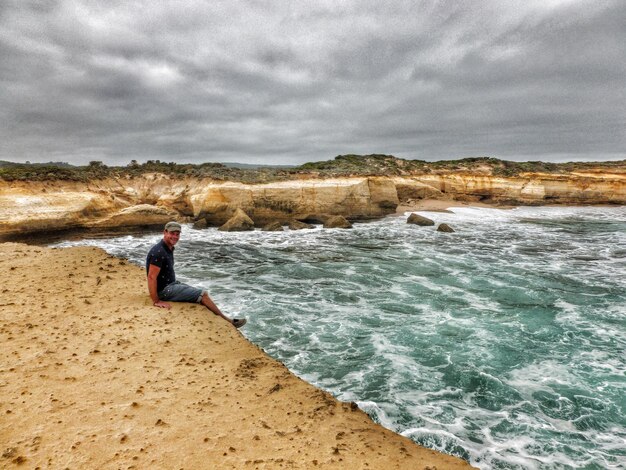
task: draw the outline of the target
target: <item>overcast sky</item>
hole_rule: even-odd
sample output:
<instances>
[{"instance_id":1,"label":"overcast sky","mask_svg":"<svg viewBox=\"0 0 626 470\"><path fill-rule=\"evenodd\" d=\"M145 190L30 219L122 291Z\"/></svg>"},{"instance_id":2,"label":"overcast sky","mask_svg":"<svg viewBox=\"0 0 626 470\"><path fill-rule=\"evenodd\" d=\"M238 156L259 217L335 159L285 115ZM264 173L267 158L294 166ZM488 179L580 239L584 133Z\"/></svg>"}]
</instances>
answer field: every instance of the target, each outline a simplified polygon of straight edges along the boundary
<instances>
[{"instance_id":1,"label":"overcast sky","mask_svg":"<svg viewBox=\"0 0 626 470\"><path fill-rule=\"evenodd\" d=\"M223 161L272 164L290 164L329 159L344 153L386 153L405 158L431 160L491 155L502 159L559 161L626 159L626 0L403 1L183 1L0 0L0 161L65 161L79 164L98 159L110 164L127 164L131 159L188 162Z\"/></svg>"}]
</instances>

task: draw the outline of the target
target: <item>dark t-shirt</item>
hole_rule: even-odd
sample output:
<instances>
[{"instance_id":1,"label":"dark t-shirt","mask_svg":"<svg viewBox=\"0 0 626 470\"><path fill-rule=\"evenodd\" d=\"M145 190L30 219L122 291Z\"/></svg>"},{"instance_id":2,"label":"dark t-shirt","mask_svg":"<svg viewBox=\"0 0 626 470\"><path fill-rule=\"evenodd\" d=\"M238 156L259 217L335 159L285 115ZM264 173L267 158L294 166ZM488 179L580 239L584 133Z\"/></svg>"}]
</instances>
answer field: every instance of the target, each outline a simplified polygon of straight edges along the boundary
<instances>
[{"instance_id":1,"label":"dark t-shirt","mask_svg":"<svg viewBox=\"0 0 626 470\"><path fill-rule=\"evenodd\" d=\"M153 264L161 269L157 277L157 292L160 292L168 285L175 282L174 263L173 251L162 240L152 247L147 255L146 264L146 270L148 274L150 264Z\"/></svg>"}]
</instances>

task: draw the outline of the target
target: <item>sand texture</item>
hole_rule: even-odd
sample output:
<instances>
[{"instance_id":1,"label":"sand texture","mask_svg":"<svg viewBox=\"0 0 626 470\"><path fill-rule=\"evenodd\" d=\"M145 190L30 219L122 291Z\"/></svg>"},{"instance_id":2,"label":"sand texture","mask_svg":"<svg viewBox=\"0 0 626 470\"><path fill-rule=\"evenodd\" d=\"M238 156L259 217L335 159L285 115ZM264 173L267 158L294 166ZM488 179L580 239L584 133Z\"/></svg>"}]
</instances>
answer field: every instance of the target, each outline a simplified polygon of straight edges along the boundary
<instances>
[{"instance_id":1,"label":"sand texture","mask_svg":"<svg viewBox=\"0 0 626 470\"><path fill-rule=\"evenodd\" d=\"M147 294L144 270L94 248L52 249L9 243L0 245L0 273L4 281L0 289L0 468L121 468L177 469L248 468L446 469L471 468L464 461L429 450L372 422L366 414L297 378L281 364L247 341L238 331L199 305L175 304L170 311L153 307ZM253 320L245 328L255 328Z\"/></svg>"}]
</instances>

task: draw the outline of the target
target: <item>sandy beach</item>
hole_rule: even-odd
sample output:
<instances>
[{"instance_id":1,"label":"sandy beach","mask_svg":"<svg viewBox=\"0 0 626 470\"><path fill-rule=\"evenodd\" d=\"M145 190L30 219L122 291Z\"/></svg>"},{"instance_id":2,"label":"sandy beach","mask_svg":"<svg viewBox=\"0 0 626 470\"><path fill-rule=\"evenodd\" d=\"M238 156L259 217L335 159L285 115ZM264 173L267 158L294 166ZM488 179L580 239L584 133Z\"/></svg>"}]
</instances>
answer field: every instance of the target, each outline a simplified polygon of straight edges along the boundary
<instances>
[{"instance_id":1,"label":"sandy beach","mask_svg":"<svg viewBox=\"0 0 626 470\"><path fill-rule=\"evenodd\" d=\"M56 249L9 243L0 245L0 272L5 280L0 292L0 342L2 350L0 369L0 434L1 468L381 468L424 469L471 468L466 462L424 448L376 424L353 404L343 403L303 381L244 338L237 330L196 304L177 304L169 311L153 307L147 294L143 269L91 247Z\"/></svg>"}]
</instances>

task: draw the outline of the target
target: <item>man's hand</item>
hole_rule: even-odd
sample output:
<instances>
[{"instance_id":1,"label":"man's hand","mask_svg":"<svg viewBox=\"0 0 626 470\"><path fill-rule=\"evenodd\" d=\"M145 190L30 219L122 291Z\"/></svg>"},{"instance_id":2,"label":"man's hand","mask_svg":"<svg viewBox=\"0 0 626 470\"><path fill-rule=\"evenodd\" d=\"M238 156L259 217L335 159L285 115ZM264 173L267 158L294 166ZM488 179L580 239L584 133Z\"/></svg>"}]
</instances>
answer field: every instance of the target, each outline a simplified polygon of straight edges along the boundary
<instances>
[{"instance_id":1,"label":"man's hand","mask_svg":"<svg viewBox=\"0 0 626 470\"><path fill-rule=\"evenodd\" d=\"M153 303L153 305L157 307L169 309L171 308L171 305L169 303L159 300Z\"/></svg>"}]
</instances>

